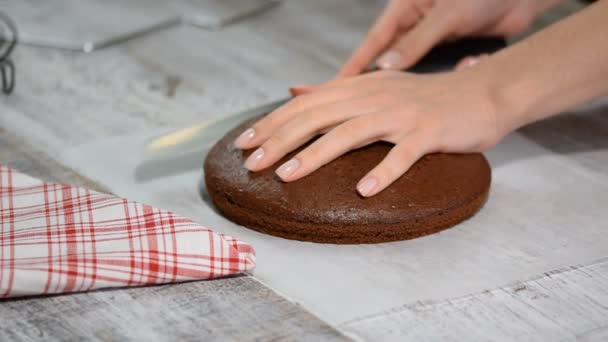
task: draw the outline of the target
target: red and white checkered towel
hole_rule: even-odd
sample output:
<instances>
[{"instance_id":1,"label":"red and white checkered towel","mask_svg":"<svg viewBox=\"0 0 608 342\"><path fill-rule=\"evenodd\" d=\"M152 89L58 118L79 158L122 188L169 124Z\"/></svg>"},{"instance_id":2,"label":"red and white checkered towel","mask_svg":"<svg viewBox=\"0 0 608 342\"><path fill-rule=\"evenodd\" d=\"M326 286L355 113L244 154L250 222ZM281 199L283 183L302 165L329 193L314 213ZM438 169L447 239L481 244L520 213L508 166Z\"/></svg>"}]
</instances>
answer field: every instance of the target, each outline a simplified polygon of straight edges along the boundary
<instances>
[{"instance_id":1,"label":"red and white checkered towel","mask_svg":"<svg viewBox=\"0 0 608 342\"><path fill-rule=\"evenodd\" d=\"M84 291L107 287L118 287L165 283L197 279L211 279L240 273L253 269L255 265L255 254L251 246L228 236L220 234L174 214L142 204L80 188L43 182L0 165L0 298L31 295Z\"/></svg>"}]
</instances>

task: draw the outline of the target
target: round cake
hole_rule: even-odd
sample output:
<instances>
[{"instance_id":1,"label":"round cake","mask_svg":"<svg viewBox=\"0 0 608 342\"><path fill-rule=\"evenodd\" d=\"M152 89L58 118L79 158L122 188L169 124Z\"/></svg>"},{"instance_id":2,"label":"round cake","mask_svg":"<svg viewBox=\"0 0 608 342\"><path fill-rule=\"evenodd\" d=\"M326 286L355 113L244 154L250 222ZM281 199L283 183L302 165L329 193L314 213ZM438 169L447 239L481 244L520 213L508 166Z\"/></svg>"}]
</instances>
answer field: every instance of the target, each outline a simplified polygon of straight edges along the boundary
<instances>
[{"instance_id":1,"label":"round cake","mask_svg":"<svg viewBox=\"0 0 608 342\"><path fill-rule=\"evenodd\" d=\"M386 156L392 145L380 142L349 152L302 179L289 183L282 182L274 172L275 166L259 172L249 172L244 166L244 161L252 151L242 151L234 147L234 139L254 121L249 121L230 131L211 149L204 163L205 180L207 191L214 204L224 216L236 223L260 232L289 239L323 243L348 244L375 243L410 239L434 233L453 226L470 217L482 206L488 195L491 179L491 171L487 161L482 154L431 154L420 159L410 170L382 192L369 198L362 198L356 191L356 183ZM277 165L289 160L300 148L282 159Z\"/></svg>"}]
</instances>

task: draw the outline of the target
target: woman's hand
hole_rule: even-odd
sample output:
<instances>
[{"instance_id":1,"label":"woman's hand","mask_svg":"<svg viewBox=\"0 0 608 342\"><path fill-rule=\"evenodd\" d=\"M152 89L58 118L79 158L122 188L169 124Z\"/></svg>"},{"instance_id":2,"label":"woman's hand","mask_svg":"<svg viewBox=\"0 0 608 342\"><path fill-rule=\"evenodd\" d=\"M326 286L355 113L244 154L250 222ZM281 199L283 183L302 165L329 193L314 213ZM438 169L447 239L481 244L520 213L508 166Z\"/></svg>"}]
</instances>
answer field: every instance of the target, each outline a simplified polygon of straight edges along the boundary
<instances>
[{"instance_id":1,"label":"woman's hand","mask_svg":"<svg viewBox=\"0 0 608 342\"><path fill-rule=\"evenodd\" d=\"M337 76L342 77L357 75L379 56L376 65L382 69L404 69L413 65L434 46L444 40L466 36L509 36L525 31L539 13L560 2L558 0L391 0L362 43L345 64Z\"/></svg>"},{"instance_id":2,"label":"woman's hand","mask_svg":"<svg viewBox=\"0 0 608 342\"><path fill-rule=\"evenodd\" d=\"M492 102L492 94L483 77L476 77L476 67L465 71L428 75L417 75L394 71L381 71L351 78L336 80L319 87L316 91L298 97L254 124L237 139L235 145L241 149L259 148L246 160L246 167L253 172L270 167L287 154L321 133L325 134L276 170L280 178L288 183L305 176L348 151L381 140L396 144L381 163L367 174L358 184L357 189L362 196L371 196L381 191L403 174L423 155L434 152L477 152L493 146L506 132L501 128L506 126L499 121L498 106Z\"/></svg>"},{"instance_id":3,"label":"woman's hand","mask_svg":"<svg viewBox=\"0 0 608 342\"><path fill-rule=\"evenodd\" d=\"M327 133L276 170L278 175L287 182L303 177L349 150L381 140L396 144L386 158L360 181L357 187L362 196L371 196L381 191L409 169L414 162L425 154L433 152L475 152L484 150L495 144L507 133L533 121L540 120L587 101L608 94L608 37L602 32L608 32L608 1L599 1L585 9L487 58L475 68L464 68L460 71L420 75L389 71L384 71L334 80L316 87L314 91L301 95L256 123L236 140L236 146L245 149L259 147L246 161L246 167L253 171L270 167L282 157L318 134Z\"/></svg>"}]
</instances>

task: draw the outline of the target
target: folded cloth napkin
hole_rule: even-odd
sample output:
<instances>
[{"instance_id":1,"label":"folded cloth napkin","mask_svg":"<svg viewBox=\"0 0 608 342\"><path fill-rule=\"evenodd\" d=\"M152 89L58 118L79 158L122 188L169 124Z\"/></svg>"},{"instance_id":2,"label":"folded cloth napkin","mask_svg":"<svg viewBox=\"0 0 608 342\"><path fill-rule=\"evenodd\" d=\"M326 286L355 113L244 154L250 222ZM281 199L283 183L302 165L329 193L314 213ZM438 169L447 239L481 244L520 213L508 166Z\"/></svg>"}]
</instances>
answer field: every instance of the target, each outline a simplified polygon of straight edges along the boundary
<instances>
[{"instance_id":1,"label":"folded cloth napkin","mask_svg":"<svg viewBox=\"0 0 608 342\"><path fill-rule=\"evenodd\" d=\"M0 165L0 298L57 293L84 291L108 287L119 287L166 283L198 279L210 279L232 275L251 270L255 265L255 254L251 246L232 237L217 233L191 221L168 212L113 196L71 186L43 182Z\"/></svg>"}]
</instances>

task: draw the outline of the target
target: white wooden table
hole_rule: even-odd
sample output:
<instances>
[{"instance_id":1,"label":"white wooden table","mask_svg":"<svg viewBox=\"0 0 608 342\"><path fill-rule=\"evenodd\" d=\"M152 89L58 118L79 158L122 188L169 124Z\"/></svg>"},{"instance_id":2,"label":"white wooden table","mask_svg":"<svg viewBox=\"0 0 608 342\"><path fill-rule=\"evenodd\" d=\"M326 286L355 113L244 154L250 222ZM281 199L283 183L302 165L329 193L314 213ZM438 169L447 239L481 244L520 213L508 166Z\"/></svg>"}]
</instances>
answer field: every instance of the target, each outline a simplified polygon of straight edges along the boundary
<instances>
[{"instance_id":1,"label":"white wooden table","mask_svg":"<svg viewBox=\"0 0 608 342\"><path fill-rule=\"evenodd\" d=\"M459 278L438 266L434 282L414 286L405 273L396 278L385 272L369 280L379 290L352 295L320 279L302 278L315 286L314 290L275 278L263 257L281 246L330 255L327 248L278 242L235 227L238 236L262 249L259 272L243 277L215 281L0 302L0 340L73 340L77 339L160 340L182 339L247 340L297 339L418 340L608 340L608 240L601 230L608 231L608 214L572 204L590 225L588 242L583 237L552 246L554 241L514 241L522 255L506 255L495 252L514 275L527 264L550 254L553 259L540 264L537 272L502 284L495 272L472 269ZM214 32L181 25L88 54L52 49L20 46L15 55L18 72L16 93L0 100L0 161L38 177L148 198L153 204L162 203L169 209L194 215L201 202L188 178L172 182L193 188L191 193L154 184L142 189L117 187L118 177L101 182L88 165L74 165L64 152L92 145L107 147L121 137L193 124L203 119L211 119L280 98L292 83L318 82L330 78L380 10L380 3L362 0L290 1L264 14ZM606 199L602 188L608 184L608 106L602 106L579 113L570 113L523 129L502 146L525 146L531 163L564 167L546 175L548 184L559 184L559 176L567 177L562 184L570 193L555 191L554 208L567 208L568 199L588 191L591 198ZM497 192L491 203L505 203L501 195L501 179L537 164L519 163L521 151L501 147L488 153L498 175ZM468 232L466 226L413 244L367 247L398 252L404 247L413 248L424 242L426 252L419 253L421 266L433 257L432 245L461 239ZM401 301L383 303L380 311L368 303L396 297L383 290L385 283L394 287L436 289L441 279L450 279L436 295L404 294ZM559 226L559 222L569 222L566 209L555 213L556 234L577 229L584 235L582 227ZM319 300L325 297L330 304L334 297L352 301L354 306L328 308ZM528 229L519 235L504 231L504 240L533 236ZM339 249L343 261L354 260L349 249ZM507 213L522 205L514 202L511 207L498 208ZM480 216L493 214L491 205ZM442 296L453 288L458 295ZM590 182L573 183L580 176ZM524 172L521 184L529 184ZM534 208L536 198L526 205Z\"/></svg>"}]
</instances>

